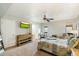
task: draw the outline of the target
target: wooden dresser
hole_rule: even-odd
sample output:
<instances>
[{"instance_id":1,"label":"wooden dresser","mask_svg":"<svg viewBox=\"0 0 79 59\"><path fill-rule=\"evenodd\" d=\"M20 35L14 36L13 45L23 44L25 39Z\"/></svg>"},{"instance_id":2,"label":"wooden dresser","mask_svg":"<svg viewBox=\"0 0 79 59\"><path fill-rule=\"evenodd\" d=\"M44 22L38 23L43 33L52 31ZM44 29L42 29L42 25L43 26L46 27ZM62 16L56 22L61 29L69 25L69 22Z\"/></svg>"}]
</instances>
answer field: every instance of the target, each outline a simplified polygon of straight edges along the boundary
<instances>
[{"instance_id":1,"label":"wooden dresser","mask_svg":"<svg viewBox=\"0 0 79 59\"><path fill-rule=\"evenodd\" d=\"M31 41L32 37L32 34L31 33L27 33L25 34L17 35L17 46L21 45L22 44L28 42L26 41Z\"/></svg>"}]
</instances>

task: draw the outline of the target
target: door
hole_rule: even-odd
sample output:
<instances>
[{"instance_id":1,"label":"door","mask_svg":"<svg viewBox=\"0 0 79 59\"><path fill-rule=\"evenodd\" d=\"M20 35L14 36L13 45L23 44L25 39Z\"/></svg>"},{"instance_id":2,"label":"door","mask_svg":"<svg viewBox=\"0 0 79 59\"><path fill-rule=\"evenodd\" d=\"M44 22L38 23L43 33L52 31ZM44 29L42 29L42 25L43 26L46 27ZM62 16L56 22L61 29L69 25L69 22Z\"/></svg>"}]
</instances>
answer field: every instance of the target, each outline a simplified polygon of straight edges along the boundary
<instances>
[{"instance_id":1,"label":"door","mask_svg":"<svg viewBox=\"0 0 79 59\"><path fill-rule=\"evenodd\" d=\"M15 37L15 21L12 19L1 19L1 31L4 44L4 46L5 48L15 45L16 42Z\"/></svg>"}]
</instances>

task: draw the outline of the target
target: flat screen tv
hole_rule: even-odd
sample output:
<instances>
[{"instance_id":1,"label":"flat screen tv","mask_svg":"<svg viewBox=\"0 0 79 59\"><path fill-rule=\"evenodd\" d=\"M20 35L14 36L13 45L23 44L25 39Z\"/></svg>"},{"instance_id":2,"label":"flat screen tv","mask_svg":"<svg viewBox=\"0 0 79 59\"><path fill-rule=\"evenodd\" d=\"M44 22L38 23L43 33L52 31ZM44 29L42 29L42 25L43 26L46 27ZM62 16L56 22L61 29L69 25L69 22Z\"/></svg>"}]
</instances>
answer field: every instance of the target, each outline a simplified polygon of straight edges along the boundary
<instances>
[{"instance_id":1,"label":"flat screen tv","mask_svg":"<svg viewBox=\"0 0 79 59\"><path fill-rule=\"evenodd\" d=\"M20 28L30 28L30 24L28 23L20 23Z\"/></svg>"}]
</instances>

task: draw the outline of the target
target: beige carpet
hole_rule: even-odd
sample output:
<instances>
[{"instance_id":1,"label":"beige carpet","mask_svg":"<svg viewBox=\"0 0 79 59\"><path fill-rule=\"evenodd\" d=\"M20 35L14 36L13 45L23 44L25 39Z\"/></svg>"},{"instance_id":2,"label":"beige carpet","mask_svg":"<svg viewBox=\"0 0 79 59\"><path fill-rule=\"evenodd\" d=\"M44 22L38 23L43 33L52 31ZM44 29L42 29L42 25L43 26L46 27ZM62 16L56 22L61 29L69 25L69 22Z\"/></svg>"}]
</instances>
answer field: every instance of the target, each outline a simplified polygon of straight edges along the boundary
<instances>
[{"instance_id":1,"label":"beige carpet","mask_svg":"<svg viewBox=\"0 0 79 59\"><path fill-rule=\"evenodd\" d=\"M5 56L51 56L51 55L43 51L38 51L37 49L37 45L38 41L36 40L29 42L21 46L10 49L6 50L5 52Z\"/></svg>"}]
</instances>

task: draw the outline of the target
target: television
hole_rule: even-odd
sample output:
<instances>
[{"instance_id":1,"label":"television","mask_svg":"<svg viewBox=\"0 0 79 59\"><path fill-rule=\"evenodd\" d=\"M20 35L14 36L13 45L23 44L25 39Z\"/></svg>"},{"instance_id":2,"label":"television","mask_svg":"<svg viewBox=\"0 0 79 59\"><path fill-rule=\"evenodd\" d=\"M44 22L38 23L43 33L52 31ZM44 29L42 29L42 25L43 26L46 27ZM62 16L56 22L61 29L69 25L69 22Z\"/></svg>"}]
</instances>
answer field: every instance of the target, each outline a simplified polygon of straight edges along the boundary
<instances>
[{"instance_id":1,"label":"television","mask_svg":"<svg viewBox=\"0 0 79 59\"><path fill-rule=\"evenodd\" d=\"M28 23L22 23L22 21L20 24L20 28L30 28L30 24Z\"/></svg>"}]
</instances>

